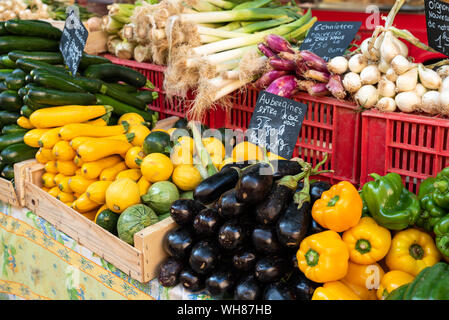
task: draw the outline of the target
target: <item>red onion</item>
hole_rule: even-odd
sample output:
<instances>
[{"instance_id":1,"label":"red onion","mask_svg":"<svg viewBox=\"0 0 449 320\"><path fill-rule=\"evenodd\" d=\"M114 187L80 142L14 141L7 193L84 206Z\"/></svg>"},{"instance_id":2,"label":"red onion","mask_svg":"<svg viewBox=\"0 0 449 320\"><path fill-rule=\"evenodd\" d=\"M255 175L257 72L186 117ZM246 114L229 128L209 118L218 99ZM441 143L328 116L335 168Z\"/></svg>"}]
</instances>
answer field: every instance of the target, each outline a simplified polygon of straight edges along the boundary
<instances>
[{"instance_id":1,"label":"red onion","mask_svg":"<svg viewBox=\"0 0 449 320\"><path fill-rule=\"evenodd\" d=\"M263 43L259 43L258 46L259 51L261 51L265 56L269 58L272 57L276 57L276 54L268 47L264 44Z\"/></svg>"},{"instance_id":2,"label":"red onion","mask_svg":"<svg viewBox=\"0 0 449 320\"><path fill-rule=\"evenodd\" d=\"M293 71L296 69L296 65L294 61L290 60L274 59L270 59L269 63L272 68L276 70L289 71Z\"/></svg>"},{"instance_id":3,"label":"red onion","mask_svg":"<svg viewBox=\"0 0 449 320\"><path fill-rule=\"evenodd\" d=\"M317 55L309 51L305 50L299 52L299 55L302 60L304 60L305 63L309 68L314 69L319 71L328 72L327 63L326 61Z\"/></svg>"},{"instance_id":4,"label":"red onion","mask_svg":"<svg viewBox=\"0 0 449 320\"><path fill-rule=\"evenodd\" d=\"M283 97L290 98L295 92L297 88L297 85L295 80L295 76L291 75L287 75L279 78L273 81L266 90L266 91Z\"/></svg>"},{"instance_id":5,"label":"red onion","mask_svg":"<svg viewBox=\"0 0 449 320\"><path fill-rule=\"evenodd\" d=\"M330 75L329 73L316 70L312 69L309 69L303 73L303 75L306 79L310 79L315 80L321 82L325 82L327 83L329 81Z\"/></svg>"},{"instance_id":6,"label":"red onion","mask_svg":"<svg viewBox=\"0 0 449 320\"><path fill-rule=\"evenodd\" d=\"M283 52L287 52L294 53L289 42L282 37L275 34L270 34L265 37L265 41L269 48L276 53Z\"/></svg>"},{"instance_id":7,"label":"red onion","mask_svg":"<svg viewBox=\"0 0 449 320\"><path fill-rule=\"evenodd\" d=\"M326 86L326 88L330 91L332 95L338 99L344 99L346 95L346 92L344 88L342 83L341 76L339 75L332 75L329 80Z\"/></svg>"},{"instance_id":8,"label":"red onion","mask_svg":"<svg viewBox=\"0 0 449 320\"><path fill-rule=\"evenodd\" d=\"M313 96L325 96L330 94L330 93L326 87L327 84L323 83L315 83L314 85L308 88L308 94L312 95Z\"/></svg>"},{"instance_id":9,"label":"red onion","mask_svg":"<svg viewBox=\"0 0 449 320\"><path fill-rule=\"evenodd\" d=\"M264 89L268 87L274 80L287 74L287 72L286 71L272 70L263 75L256 81L254 85L258 88L260 89Z\"/></svg>"}]
</instances>

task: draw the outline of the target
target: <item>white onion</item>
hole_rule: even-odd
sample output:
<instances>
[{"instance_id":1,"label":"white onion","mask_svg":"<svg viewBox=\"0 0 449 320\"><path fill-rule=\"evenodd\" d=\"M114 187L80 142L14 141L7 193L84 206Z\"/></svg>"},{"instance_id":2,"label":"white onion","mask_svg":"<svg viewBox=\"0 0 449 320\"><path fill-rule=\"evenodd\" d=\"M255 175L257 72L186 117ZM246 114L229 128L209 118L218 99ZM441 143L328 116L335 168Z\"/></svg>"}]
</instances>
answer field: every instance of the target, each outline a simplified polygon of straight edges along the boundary
<instances>
[{"instance_id":1,"label":"white onion","mask_svg":"<svg viewBox=\"0 0 449 320\"><path fill-rule=\"evenodd\" d=\"M350 73L345 74L342 81L344 87L347 92L353 93L357 92L361 87L362 85L360 77L357 73L352 72L348 72Z\"/></svg>"},{"instance_id":2,"label":"white onion","mask_svg":"<svg viewBox=\"0 0 449 320\"><path fill-rule=\"evenodd\" d=\"M350 58L348 62L348 66L350 71L356 73L360 73L368 64L368 59L364 56L361 54L356 54Z\"/></svg>"},{"instance_id":3,"label":"white onion","mask_svg":"<svg viewBox=\"0 0 449 320\"><path fill-rule=\"evenodd\" d=\"M389 70L388 69L385 75L387 79L394 82L396 81L398 76L394 71L391 67Z\"/></svg>"},{"instance_id":4,"label":"white onion","mask_svg":"<svg viewBox=\"0 0 449 320\"><path fill-rule=\"evenodd\" d=\"M400 45L394 40L397 40L393 35L391 31L387 31L385 34L384 38L380 47L380 52L382 59L386 61L388 63L390 63L394 57L395 57L399 54L401 54L401 49Z\"/></svg>"},{"instance_id":5,"label":"white onion","mask_svg":"<svg viewBox=\"0 0 449 320\"><path fill-rule=\"evenodd\" d=\"M395 83L389 80L384 76L383 76L379 82L378 85L378 90L379 96L384 97L394 97L396 93L396 88Z\"/></svg>"},{"instance_id":6,"label":"white onion","mask_svg":"<svg viewBox=\"0 0 449 320\"><path fill-rule=\"evenodd\" d=\"M401 75L411 69L415 66L415 64L410 62L407 58L401 55L397 55L391 62L391 66L394 71L397 75Z\"/></svg>"},{"instance_id":7,"label":"white onion","mask_svg":"<svg viewBox=\"0 0 449 320\"><path fill-rule=\"evenodd\" d=\"M341 56L337 56L337 57L332 58L327 65L330 72L334 74L342 74L346 72L348 68L348 61L345 57Z\"/></svg>"},{"instance_id":8,"label":"white onion","mask_svg":"<svg viewBox=\"0 0 449 320\"><path fill-rule=\"evenodd\" d=\"M372 85L363 85L357 92L354 97L357 103L361 106L365 108L370 108L377 104L378 98L378 92L376 88Z\"/></svg>"},{"instance_id":9,"label":"white onion","mask_svg":"<svg viewBox=\"0 0 449 320\"><path fill-rule=\"evenodd\" d=\"M440 92L440 108L441 106L440 112L445 115L449 115L449 91L442 91L444 92Z\"/></svg>"},{"instance_id":10,"label":"white onion","mask_svg":"<svg viewBox=\"0 0 449 320\"><path fill-rule=\"evenodd\" d=\"M363 69L360 74L360 77L363 85L367 85L376 84L380 79L381 74L377 66L375 65L369 65Z\"/></svg>"},{"instance_id":11,"label":"white onion","mask_svg":"<svg viewBox=\"0 0 449 320\"><path fill-rule=\"evenodd\" d=\"M406 91L408 92L402 92L396 95L395 100L397 106L400 111L409 113L414 111L418 109L419 108L421 103L421 99L415 92L411 91Z\"/></svg>"},{"instance_id":12,"label":"white onion","mask_svg":"<svg viewBox=\"0 0 449 320\"><path fill-rule=\"evenodd\" d=\"M379 71L385 74L389 69L390 68L390 64L385 61L382 59L381 59L378 65L378 67Z\"/></svg>"},{"instance_id":13,"label":"white onion","mask_svg":"<svg viewBox=\"0 0 449 320\"><path fill-rule=\"evenodd\" d=\"M427 91L427 90L421 83L417 83L417 84L414 90L413 90L418 96L422 97Z\"/></svg>"},{"instance_id":14,"label":"white onion","mask_svg":"<svg viewBox=\"0 0 449 320\"><path fill-rule=\"evenodd\" d=\"M377 61L379 58L379 50L373 48L371 52L369 50L369 46L371 38L370 36L369 38L367 38L361 43L360 48L363 56L368 59L373 61Z\"/></svg>"},{"instance_id":15,"label":"white onion","mask_svg":"<svg viewBox=\"0 0 449 320\"><path fill-rule=\"evenodd\" d=\"M418 72L417 68L414 68L410 70L399 76L398 77L396 81L396 86L399 92L409 91L414 90L417 84L418 76Z\"/></svg>"},{"instance_id":16,"label":"white onion","mask_svg":"<svg viewBox=\"0 0 449 320\"><path fill-rule=\"evenodd\" d=\"M430 89L439 89L441 85L442 81L441 77L439 76L437 72L436 72L431 69L424 67L424 65L420 64L419 63L418 68L419 78L421 83L427 88Z\"/></svg>"},{"instance_id":17,"label":"white onion","mask_svg":"<svg viewBox=\"0 0 449 320\"><path fill-rule=\"evenodd\" d=\"M440 93L437 91L427 91L422 97L420 108L422 111L431 114L435 114L439 113L441 107L440 106Z\"/></svg>"},{"instance_id":18,"label":"white onion","mask_svg":"<svg viewBox=\"0 0 449 320\"><path fill-rule=\"evenodd\" d=\"M440 92L447 91L449 91L449 77L446 77L442 82L440 89Z\"/></svg>"},{"instance_id":19,"label":"white onion","mask_svg":"<svg viewBox=\"0 0 449 320\"><path fill-rule=\"evenodd\" d=\"M436 72L437 72L439 76L443 79L445 79L448 75L449 77L449 65L446 65L439 67Z\"/></svg>"},{"instance_id":20,"label":"white onion","mask_svg":"<svg viewBox=\"0 0 449 320\"><path fill-rule=\"evenodd\" d=\"M375 108L382 112L394 112L396 109L396 103L394 99L389 97L382 97L377 103Z\"/></svg>"}]
</instances>

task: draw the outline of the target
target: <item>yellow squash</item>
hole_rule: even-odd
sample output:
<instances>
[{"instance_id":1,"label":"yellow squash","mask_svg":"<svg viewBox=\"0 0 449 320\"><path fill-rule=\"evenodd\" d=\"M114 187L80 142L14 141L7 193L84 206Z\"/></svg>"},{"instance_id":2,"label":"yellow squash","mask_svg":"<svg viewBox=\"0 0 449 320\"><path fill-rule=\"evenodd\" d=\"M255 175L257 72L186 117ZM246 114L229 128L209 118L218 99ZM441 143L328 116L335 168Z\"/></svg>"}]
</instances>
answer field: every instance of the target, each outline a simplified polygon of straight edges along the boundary
<instances>
[{"instance_id":1,"label":"yellow squash","mask_svg":"<svg viewBox=\"0 0 449 320\"><path fill-rule=\"evenodd\" d=\"M124 178L112 182L106 191L106 203L108 208L112 211L117 213L121 213L127 208L133 205L140 203L140 195L139 188L136 182L128 178Z\"/></svg>"},{"instance_id":2,"label":"yellow squash","mask_svg":"<svg viewBox=\"0 0 449 320\"><path fill-rule=\"evenodd\" d=\"M63 126L72 123L80 123L100 117L107 113L112 111L113 108L109 106L101 106L67 106L43 108L37 110L32 113L29 119L32 125L37 128L50 128Z\"/></svg>"},{"instance_id":3,"label":"yellow squash","mask_svg":"<svg viewBox=\"0 0 449 320\"><path fill-rule=\"evenodd\" d=\"M58 141L54 146L52 149L52 152L55 158L58 160L66 161L73 160L76 155L76 154L75 150L71 147L68 141Z\"/></svg>"},{"instance_id":4,"label":"yellow squash","mask_svg":"<svg viewBox=\"0 0 449 320\"><path fill-rule=\"evenodd\" d=\"M106 200L105 201L106 191L107 189L112 182L110 181L95 181L97 182L92 183L87 189L85 193L89 199L99 204L105 204Z\"/></svg>"},{"instance_id":5,"label":"yellow squash","mask_svg":"<svg viewBox=\"0 0 449 320\"><path fill-rule=\"evenodd\" d=\"M82 136L94 137L95 138L107 137L124 134L128 131L129 125L125 122L121 123L123 124L118 125L102 127L97 126L88 124L80 123L73 123L63 126L59 132L59 137L64 140L71 140L77 137Z\"/></svg>"},{"instance_id":6,"label":"yellow squash","mask_svg":"<svg viewBox=\"0 0 449 320\"><path fill-rule=\"evenodd\" d=\"M203 180L198 170L192 165L179 165L173 170L172 180L178 188L184 191L190 191L195 189L198 184Z\"/></svg>"},{"instance_id":7,"label":"yellow squash","mask_svg":"<svg viewBox=\"0 0 449 320\"><path fill-rule=\"evenodd\" d=\"M67 193L73 193L73 191L70 187L69 182L72 177L67 177L63 179L62 179L58 185L60 191Z\"/></svg>"},{"instance_id":8,"label":"yellow squash","mask_svg":"<svg viewBox=\"0 0 449 320\"><path fill-rule=\"evenodd\" d=\"M143 147L135 146L128 150L125 156L125 162L127 166L131 169L138 169L140 166L137 164L136 159L144 160L142 159L146 156L145 155L142 148Z\"/></svg>"},{"instance_id":9,"label":"yellow squash","mask_svg":"<svg viewBox=\"0 0 449 320\"><path fill-rule=\"evenodd\" d=\"M31 147L37 148L40 147L38 142L42 135L49 131L47 130L49 129L32 129L25 134L23 138L24 139L24 143Z\"/></svg>"},{"instance_id":10,"label":"yellow squash","mask_svg":"<svg viewBox=\"0 0 449 320\"><path fill-rule=\"evenodd\" d=\"M112 155L119 154L117 155L124 154L133 146L130 143L122 141L114 140L89 140L80 145L77 150L77 153L84 162L88 162L95 161Z\"/></svg>"},{"instance_id":11,"label":"yellow squash","mask_svg":"<svg viewBox=\"0 0 449 320\"><path fill-rule=\"evenodd\" d=\"M31 123L28 118L22 116L17 119L17 124L21 127L25 129L31 129L35 128Z\"/></svg>"},{"instance_id":12,"label":"yellow squash","mask_svg":"<svg viewBox=\"0 0 449 320\"><path fill-rule=\"evenodd\" d=\"M56 166L56 161L49 161L45 164L44 168L46 172L52 173L56 174L59 173L58 168Z\"/></svg>"},{"instance_id":13,"label":"yellow squash","mask_svg":"<svg viewBox=\"0 0 449 320\"><path fill-rule=\"evenodd\" d=\"M52 149L44 148L39 148L38 153L40 150L41 155L45 160L46 158L46 162L48 161L55 160L53 161L57 160L53 154Z\"/></svg>"},{"instance_id":14,"label":"yellow squash","mask_svg":"<svg viewBox=\"0 0 449 320\"><path fill-rule=\"evenodd\" d=\"M61 201L65 203L73 202L75 199L74 195L72 193L60 192L59 193L56 198Z\"/></svg>"},{"instance_id":15,"label":"yellow squash","mask_svg":"<svg viewBox=\"0 0 449 320\"><path fill-rule=\"evenodd\" d=\"M77 155L76 155L74 159L73 160L73 161L77 167L81 168L84 163L81 158Z\"/></svg>"},{"instance_id":16,"label":"yellow squash","mask_svg":"<svg viewBox=\"0 0 449 320\"><path fill-rule=\"evenodd\" d=\"M58 187L56 186L55 186L51 188L50 189L48 192L50 195L56 198L60 191Z\"/></svg>"},{"instance_id":17,"label":"yellow squash","mask_svg":"<svg viewBox=\"0 0 449 320\"><path fill-rule=\"evenodd\" d=\"M132 141L134 137L134 133L129 133L125 134L122 134L118 135L99 138L83 136L80 136L75 138L70 141L70 146L71 144L72 148L76 150L80 145L87 141L92 140L100 140L98 141L105 140L117 140L121 141L130 142Z\"/></svg>"},{"instance_id":18,"label":"yellow squash","mask_svg":"<svg viewBox=\"0 0 449 320\"><path fill-rule=\"evenodd\" d=\"M201 139L205 148L211 156L213 164L218 168L225 156L225 148L222 142L218 139L214 137L209 137Z\"/></svg>"},{"instance_id":19,"label":"yellow squash","mask_svg":"<svg viewBox=\"0 0 449 320\"><path fill-rule=\"evenodd\" d=\"M77 211L81 213L85 213L93 210L98 208L101 205L93 201L88 198L86 193L84 193L81 195L73 202L72 207Z\"/></svg>"},{"instance_id":20,"label":"yellow squash","mask_svg":"<svg viewBox=\"0 0 449 320\"><path fill-rule=\"evenodd\" d=\"M59 173L55 175L54 178L55 185L59 185L59 184L63 179L67 177L67 176L64 175L60 173Z\"/></svg>"},{"instance_id":21,"label":"yellow squash","mask_svg":"<svg viewBox=\"0 0 449 320\"><path fill-rule=\"evenodd\" d=\"M131 125L128 131L128 133L134 133L134 138L131 142L133 146L143 146L144 141L145 139L151 131L146 126L142 125Z\"/></svg>"},{"instance_id":22,"label":"yellow squash","mask_svg":"<svg viewBox=\"0 0 449 320\"><path fill-rule=\"evenodd\" d=\"M172 148L170 156L170 159L174 167L176 167L183 164L186 165L193 165L193 154L191 153L189 148L187 144L177 144Z\"/></svg>"},{"instance_id":23,"label":"yellow squash","mask_svg":"<svg viewBox=\"0 0 449 320\"><path fill-rule=\"evenodd\" d=\"M81 194L85 192L90 184L91 184L98 180L91 180L87 179L82 176L77 175L70 178L68 183L71 190L76 194L76 193Z\"/></svg>"},{"instance_id":24,"label":"yellow squash","mask_svg":"<svg viewBox=\"0 0 449 320\"><path fill-rule=\"evenodd\" d=\"M44 186L48 188L52 188L56 186L54 180L55 175L56 174L47 172L42 175L42 181Z\"/></svg>"},{"instance_id":25,"label":"yellow squash","mask_svg":"<svg viewBox=\"0 0 449 320\"><path fill-rule=\"evenodd\" d=\"M118 120L118 124L120 124L125 121L130 125L132 126L135 125L140 125L145 123L145 122L144 118L140 115L136 113L125 113L127 114L123 114Z\"/></svg>"},{"instance_id":26,"label":"yellow squash","mask_svg":"<svg viewBox=\"0 0 449 320\"><path fill-rule=\"evenodd\" d=\"M235 162L239 162L253 160L263 160L264 157L262 149L258 146L252 143L245 141L240 143L235 146L232 152L232 157Z\"/></svg>"},{"instance_id":27,"label":"yellow squash","mask_svg":"<svg viewBox=\"0 0 449 320\"><path fill-rule=\"evenodd\" d=\"M109 168L104 169L101 173L100 175L100 179L98 180L105 181L113 181L115 180L118 173L124 170L127 170L128 168L123 160L115 165Z\"/></svg>"},{"instance_id":28,"label":"yellow squash","mask_svg":"<svg viewBox=\"0 0 449 320\"><path fill-rule=\"evenodd\" d=\"M116 180L124 178L128 178L132 180L137 182L141 177L142 176L141 171L140 169L128 169L118 173L116 177Z\"/></svg>"},{"instance_id":29,"label":"yellow squash","mask_svg":"<svg viewBox=\"0 0 449 320\"><path fill-rule=\"evenodd\" d=\"M151 183L142 176L137 183L139 188L140 196L142 196L146 194L148 190L151 186Z\"/></svg>"},{"instance_id":30,"label":"yellow squash","mask_svg":"<svg viewBox=\"0 0 449 320\"><path fill-rule=\"evenodd\" d=\"M140 166L142 174L149 182L154 183L160 181L164 181L168 180L171 176L173 171L173 165L168 157L163 154L159 153L151 153L144 158Z\"/></svg>"},{"instance_id":31,"label":"yellow squash","mask_svg":"<svg viewBox=\"0 0 449 320\"><path fill-rule=\"evenodd\" d=\"M82 165L81 170L82 170L82 174L85 178L90 180L98 178L103 170L107 168L109 168L120 162L121 162L121 157L117 155L113 155L113 156L106 157L96 161L90 162L86 162Z\"/></svg>"},{"instance_id":32,"label":"yellow squash","mask_svg":"<svg viewBox=\"0 0 449 320\"><path fill-rule=\"evenodd\" d=\"M78 168L73 161L67 161L57 160L56 162L56 166L58 170L58 172L66 176L73 176L75 175Z\"/></svg>"},{"instance_id":33,"label":"yellow squash","mask_svg":"<svg viewBox=\"0 0 449 320\"><path fill-rule=\"evenodd\" d=\"M47 159L44 155L42 151L42 148L40 148L36 153L35 158L38 162L42 164L46 164L51 159ZM51 154L51 151L50 152Z\"/></svg>"},{"instance_id":34,"label":"yellow squash","mask_svg":"<svg viewBox=\"0 0 449 320\"><path fill-rule=\"evenodd\" d=\"M107 120L108 119L107 115L106 115L102 117L94 120L91 120L83 123L97 126L103 126L103 127L108 125Z\"/></svg>"},{"instance_id":35,"label":"yellow squash","mask_svg":"<svg viewBox=\"0 0 449 320\"><path fill-rule=\"evenodd\" d=\"M58 135L59 131L62 127L55 127L57 128L50 129L41 136L38 142L38 143L40 147L49 148L53 148L54 146L60 139Z\"/></svg>"}]
</instances>

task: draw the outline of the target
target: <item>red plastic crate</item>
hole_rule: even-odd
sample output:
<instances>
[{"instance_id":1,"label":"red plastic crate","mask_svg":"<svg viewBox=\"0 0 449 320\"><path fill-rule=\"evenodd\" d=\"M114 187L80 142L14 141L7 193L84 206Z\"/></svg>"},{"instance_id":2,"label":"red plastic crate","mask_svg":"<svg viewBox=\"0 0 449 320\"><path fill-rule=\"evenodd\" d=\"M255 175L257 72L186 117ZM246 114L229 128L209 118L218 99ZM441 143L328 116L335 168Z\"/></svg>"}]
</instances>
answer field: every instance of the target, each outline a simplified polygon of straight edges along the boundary
<instances>
[{"instance_id":1,"label":"red plastic crate","mask_svg":"<svg viewBox=\"0 0 449 320\"><path fill-rule=\"evenodd\" d=\"M434 176L445 167L449 165L449 120L444 118L402 113L384 113L369 110L362 113L361 170L361 175L360 179L362 184L371 180L370 173L376 173L383 175L391 172L395 172L401 175L404 183L409 190L416 193L422 180L430 176Z\"/></svg>"},{"instance_id":2,"label":"red plastic crate","mask_svg":"<svg viewBox=\"0 0 449 320\"><path fill-rule=\"evenodd\" d=\"M303 123L293 156L298 156L310 163L315 164L321 160L326 151L330 157L325 168L334 170L334 174L323 174L322 178L333 183L345 180L357 185L359 184L360 146L360 132L361 124L360 115L355 104L340 101L336 99L327 97L313 97L303 92L295 96L295 100L305 103L309 108ZM226 114L225 127L233 129L247 129L256 104L259 91L253 88L248 88L247 92L241 93L237 91L231 95L233 106Z\"/></svg>"}]
</instances>

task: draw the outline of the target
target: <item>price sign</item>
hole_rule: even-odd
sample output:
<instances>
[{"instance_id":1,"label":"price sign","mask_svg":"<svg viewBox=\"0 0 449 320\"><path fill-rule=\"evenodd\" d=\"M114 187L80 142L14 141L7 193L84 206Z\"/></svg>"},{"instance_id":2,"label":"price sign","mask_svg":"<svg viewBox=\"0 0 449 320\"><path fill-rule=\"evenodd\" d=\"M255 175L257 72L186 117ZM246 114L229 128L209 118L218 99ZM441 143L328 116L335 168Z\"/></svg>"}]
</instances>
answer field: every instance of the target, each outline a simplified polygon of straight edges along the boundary
<instances>
[{"instance_id":1,"label":"price sign","mask_svg":"<svg viewBox=\"0 0 449 320\"><path fill-rule=\"evenodd\" d=\"M361 22L316 22L310 30L300 47L300 50L308 50L318 55L327 61L334 57L343 55L351 42L354 38L361 25Z\"/></svg>"},{"instance_id":2,"label":"price sign","mask_svg":"<svg viewBox=\"0 0 449 320\"><path fill-rule=\"evenodd\" d=\"M446 55L449 55L449 4L441 1L435 0L425 0L425 9L427 30L428 42L429 46L438 51Z\"/></svg>"},{"instance_id":3,"label":"price sign","mask_svg":"<svg viewBox=\"0 0 449 320\"><path fill-rule=\"evenodd\" d=\"M253 113L247 132L248 140L253 143L265 148L269 151L287 159L291 159L307 109L307 105L299 102L264 91L259 94L254 113Z\"/></svg>"},{"instance_id":4,"label":"price sign","mask_svg":"<svg viewBox=\"0 0 449 320\"><path fill-rule=\"evenodd\" d=\"M63 56L64 61L73 75L75 75L78 69L79 64L81 60L84 49L88 36L88 32L87 30L80 20L79 15L79 10L76 6L71 6L66 9L67 17L61 38L59 48Z\"/></svg>"}]
</instances>

